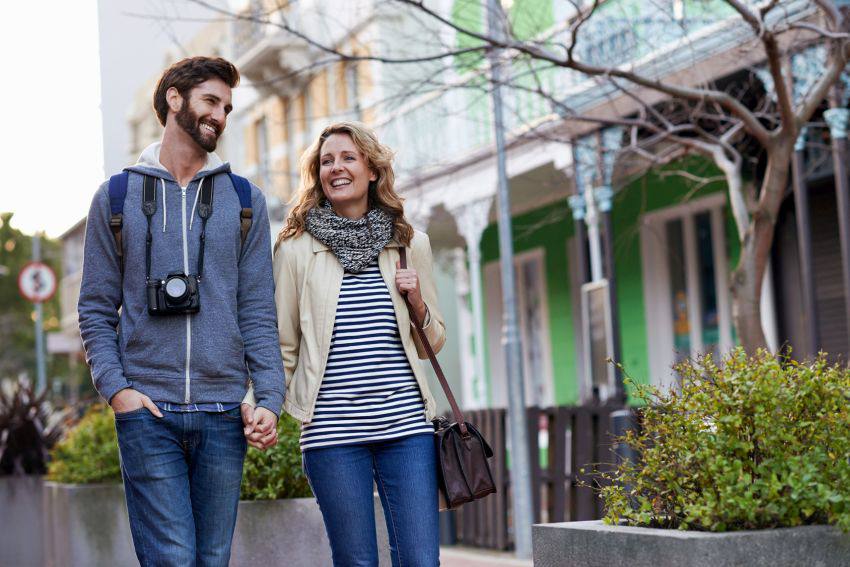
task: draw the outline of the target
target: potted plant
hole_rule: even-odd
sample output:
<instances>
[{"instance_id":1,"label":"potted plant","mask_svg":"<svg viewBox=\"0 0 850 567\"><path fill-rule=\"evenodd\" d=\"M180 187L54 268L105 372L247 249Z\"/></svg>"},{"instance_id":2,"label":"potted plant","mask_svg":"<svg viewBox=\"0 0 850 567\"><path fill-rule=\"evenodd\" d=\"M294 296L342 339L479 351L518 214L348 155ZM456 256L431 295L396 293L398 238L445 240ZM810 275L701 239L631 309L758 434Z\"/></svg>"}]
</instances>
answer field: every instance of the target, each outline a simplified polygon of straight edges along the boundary
<instances>
[{"instance_id":1,"label":"potted plant","mask_svg":"<svg viewBox=\"0 0 850 567\"><path fill-rule=\"evenodd\" d=\"M674 368L681 379L681 388L665 392L633 384L645 404L641 410L642 429L618 440L639 455L637 462L623 461L605 475L600 494L606 505L604 521L538 525L533 530L535 565L685 566L690 565L846 565L850 559L850 462L850 370L837 365L829 366L824 355L806 364L760 351L751 357L738 347L718 364L709 356L696 361L685 361Z\"/></svg>"},{"instance_id":2,"label":"potted plant","mask_svg":"<svg viewBox=\"0 0 850 567\"><path fill-rule=\"evenodd\" d=\"M43 563L42 544L43 523L41 513L43 476L46 471L49 451L64 432L70 413L69 409L56 409L47 399L46 391L38 394L27 380L14 381L6 380L0 388L0 508L4 517L11 520L3 523L3 528L0 532L0 565L39 565Z\"/></svg>"}]
</instances>

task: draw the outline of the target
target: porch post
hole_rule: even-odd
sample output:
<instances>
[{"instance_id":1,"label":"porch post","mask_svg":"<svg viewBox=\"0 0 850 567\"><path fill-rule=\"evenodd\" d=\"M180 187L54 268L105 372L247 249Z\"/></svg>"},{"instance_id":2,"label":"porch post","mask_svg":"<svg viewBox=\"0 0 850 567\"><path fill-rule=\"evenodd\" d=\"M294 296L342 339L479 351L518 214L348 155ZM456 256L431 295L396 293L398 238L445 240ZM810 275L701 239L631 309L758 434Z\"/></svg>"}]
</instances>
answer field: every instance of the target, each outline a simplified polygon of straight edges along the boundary
<instances>
[{"instance_id":1,"label":"porch post","mask_svg":"<svg viewBox=\"0 0 850 567\"><path fill-rule=\"evenodd\" d=\"M605 242L604 257L605 275L608 281L608 286L612 333L612 359L617 363L622 363L621 340L618 308L614 248L614 231L612 217L613 189L609 186L603 186L594 190L599 209L602 214L604 242ZM619 367L615 367L615 399L623 403L626 401L626 394L623 386L622 373Z\"/></svg>"},{"instance_id":2,"label":"porch post","mask_svg":"<svg viewBox=\"0 0 850 567\"><path fill-rule=\"evenodd\" d=\"M452 258L455 288L455 304L458 316L458 334L460 350L460 359L463 402L464 409L479 409L486 405L486 400L479 397L475 389L476 367L475 348L473 344L475 337L473 318L471 308L469 273L466 252L461 246L452 250Z\"/></svg>"},{"instance_id":3,"label":"porch post","mask_svg":"<svg viewBox=\"0 0 850 567\"><path fill-rule=\"evenodd\" d=\"M474 344L474 376L471 388L472 396L471 400L480 407L487 404L489 385L485 377L484 344L484 317L480 244L483 232L488 223L489 213L493 198L489 197L463 205L451 211L453 215L466 244L466 251L469 270L469 287L472 309Z\"/></svg>"},{"instance_id":4,"label":"porch post","mask_svg":"<svg viewBox=\"0 0 850 567\"><path fill-rule=\"evenodd\" d=\"M817 353L818 333L812 258L810 216L808 189L805 180L803 152L806 144L807 129L803 127L795 144L795 150L792 160L792 174L800 271L801 288L803 297L803 310L802 315L805 331L804 356L812 356Z\"/></svg>"},{"instance_id":5,"label":"porch post","mask_svg":"<svg viewBox=\"0 0 850 567\"><path fill-rule=\"evenodd\" d=\"M845 320L848 327L848 335L850 335L850 198L848 191L847 164L846 166L847 152L848 122L850 122L850 109L837 106L841 101L841 97L832 100L833 107L823 113L830 129L838 216L844 290ZM845 345L845 356L850 355L850 345Z\"/></svg>"},{"instance_id":6,"label":"porch post","mask_svg":"<svg viewBox=\"0 0 850 567\"><path fill-rule=\"evenodd\" d=\"M582 197L584 205L584 213L583 218L586 226L590 259L590 281L600 281L603 277L602 257L599 227L599 216L593 191L596 168L596 159L597 145L595 136L590 135L573 144L573 159L575 174L576 193Z\"/></svg>"},{"instance_id":7,"label":"porch post","mask_svg":"<svg viewBox=\"0 0 850 567\"><path fill-rule=\"evenodd\" d=\"M602 218L604 240L605 244L604 253L604 274L608 281L609 300L612 326L612 358L617 363L623 363L617 294L617 284L614 249L615 238L612 216L612 209L614 193L612 186L613 174L616 156L621 146L623 133L623 127L610 127L600 131L599 142L599 154L598 161L600 169L602 185L594 190L594 197ZM615 399L622 403L626 403L626 395L623 384L622 373L619 367L615 367Z\"/></svg>"},{"instance_id":8,"label":"porch post","mask_svg":"<svg viewBox=\"0 0 850 567\"><path fill-rule=\"evenodd\" d=\"M585 218L586 210L584 198L580 193L576 193L568 198L568 204L572 211L576 243L577 259L577 263L579 267L579 275L578 280L583 284L588 282L590 278L587 262L587 235L585 223Z\"/></svg>"}]
</instances>

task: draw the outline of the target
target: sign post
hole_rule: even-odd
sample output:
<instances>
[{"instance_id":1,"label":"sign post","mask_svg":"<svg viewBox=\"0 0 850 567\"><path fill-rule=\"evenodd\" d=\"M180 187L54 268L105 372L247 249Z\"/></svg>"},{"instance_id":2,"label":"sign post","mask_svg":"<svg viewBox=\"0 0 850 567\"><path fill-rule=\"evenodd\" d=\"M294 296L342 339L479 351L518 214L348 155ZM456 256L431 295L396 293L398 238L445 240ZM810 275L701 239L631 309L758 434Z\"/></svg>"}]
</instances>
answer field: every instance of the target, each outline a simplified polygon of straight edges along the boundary
<instances>
[{"instance_id":1,"label":"sign post","mask_svg":"<svg viewBox=\"0 0 850 567\"><path fill-rule=\"evenodd\" d=\"M53 297L57 288L57 279L55 274L49 266L41 262L40 245L40 235L36 233L33 237L32 250L32 262L27 263L21 270L18 277L18 285L19 291L24 298L35 304L35 331L36 365L36 393L41 393L46 386L46 376L43 325L43 303Z\"/></svg>"}]
</instances>

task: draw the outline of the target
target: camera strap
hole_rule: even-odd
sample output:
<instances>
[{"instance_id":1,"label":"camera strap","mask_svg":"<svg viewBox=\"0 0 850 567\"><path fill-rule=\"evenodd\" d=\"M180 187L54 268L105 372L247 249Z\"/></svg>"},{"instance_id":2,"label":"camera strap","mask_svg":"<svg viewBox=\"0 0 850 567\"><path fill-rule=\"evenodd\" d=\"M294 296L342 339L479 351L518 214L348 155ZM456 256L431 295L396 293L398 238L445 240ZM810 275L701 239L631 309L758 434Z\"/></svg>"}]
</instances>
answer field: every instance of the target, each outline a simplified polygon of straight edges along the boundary
<instances>
[{"instance_id":1,"label":"camera strap","mask_svg":"<svg viewBox=\"0 0 850 567\"><path fill-rule=\"evenodd\" d=\"M147 220L146 249L146 282L150 280L152 248L152 218L157 210L156 185L157 178L143 174L142 211ZM199 281L201 276L204 262L205 236L206 223L212 212L214 185L214 176L200 180L200 193L198 201L198 213L201 219L201 228L197 274ZM202 183L208 179L210 183Z\"/></svg>"},{"instance_id":2,"label":"camera strap","mask_svg":"<svg viewBox=\"0 0 850 567\"><path fill-rule=\"evenodd\" d=\"M156 180L153 176L144 175L143 180L142 211L147 220L146 249L146 282L150 281L152 237L152 231L151 226L152 222L152 218L155 213L157 208L156 199Z\"/></svg>"},{"instance_id":3,"label":"camera strap","mask_svg":"<svg viewBox=\"0 0 850 567\"><path fill-rule=\"evenodd\" d=\"M197 274L199 281L202 275L204 261L205 239L205 230L207 220L212 213L212 205L214 189L215 176L211 176L201 180L201 185L198 206L198 213L202 221L201 228ZM208 179L209 183L202 183Z\"/></svg>"}]
</instances>

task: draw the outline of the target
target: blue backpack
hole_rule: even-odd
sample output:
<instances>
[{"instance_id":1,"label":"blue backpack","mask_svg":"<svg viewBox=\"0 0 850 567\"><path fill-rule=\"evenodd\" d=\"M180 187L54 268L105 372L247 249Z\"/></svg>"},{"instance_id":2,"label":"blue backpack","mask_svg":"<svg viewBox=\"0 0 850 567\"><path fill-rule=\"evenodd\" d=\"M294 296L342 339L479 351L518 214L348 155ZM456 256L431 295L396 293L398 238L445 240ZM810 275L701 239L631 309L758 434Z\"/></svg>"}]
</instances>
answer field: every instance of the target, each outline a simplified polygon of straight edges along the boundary
<instances>
[{"instance_id":1,"label":"blue backpack","mask_svg":"<svg viewBox=\"0 0 850 567\"><path fill-rule=\"evenodd\" d=\"M108 188L111 215L110 220L110 229L113 235L119 260L120 269L123 275L124 267L123 238L123 207L127 192L129 172L125 170L118 174L111 176ZM228 172L233 186L237 193L240 204L240 240L243 247L252 224L253 217L250 182L245 178L232 173Z\"/></svg>"}]
</instances>

